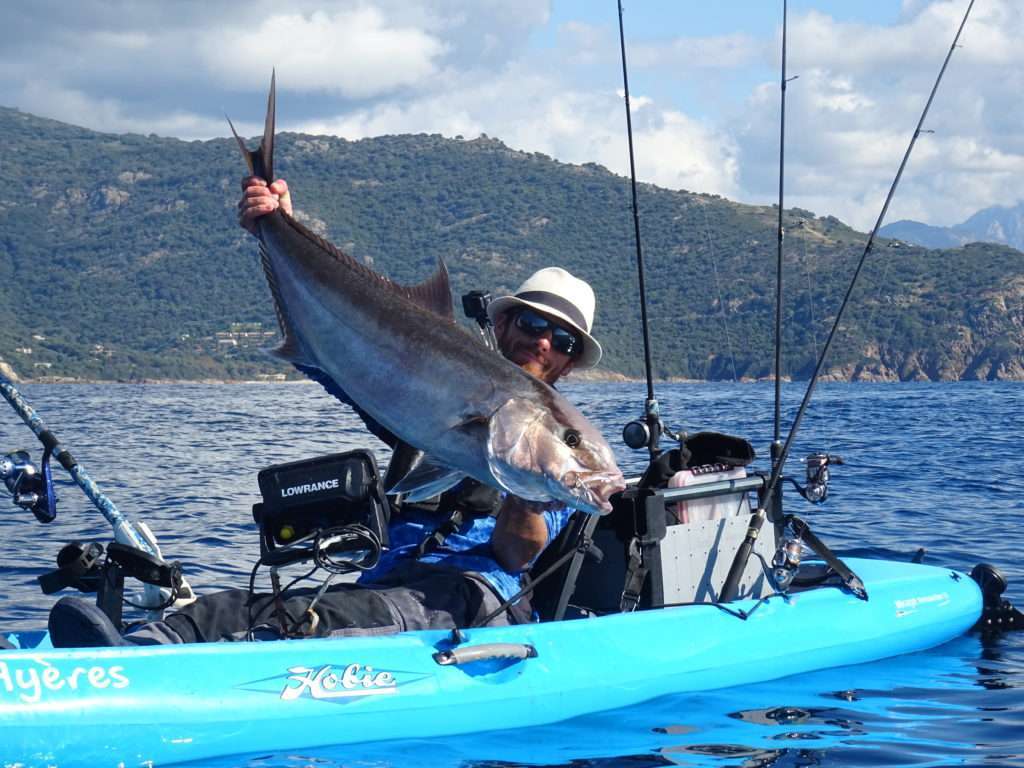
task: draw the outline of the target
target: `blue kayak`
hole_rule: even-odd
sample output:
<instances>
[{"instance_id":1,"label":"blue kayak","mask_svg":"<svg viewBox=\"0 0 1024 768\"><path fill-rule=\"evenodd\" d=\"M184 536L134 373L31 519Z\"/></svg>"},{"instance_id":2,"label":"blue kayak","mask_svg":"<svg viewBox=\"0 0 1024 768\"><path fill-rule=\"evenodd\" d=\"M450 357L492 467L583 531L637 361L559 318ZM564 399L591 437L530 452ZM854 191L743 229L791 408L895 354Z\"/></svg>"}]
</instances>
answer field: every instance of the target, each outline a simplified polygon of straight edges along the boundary
<instances>
[{"instance_id":1,"label":"blue kayak","mask_svg":"<svg viewBox=\"0 0 1024 768\"><path fill-rule=\"evenodd\" d=\"M982 614L982 594L975 581L958 572L927 565L850 558L845 562L860 575L870 598L865 601L834 585L721 605L705 604L660 608L596 617L466 631L457 645L449 632L427 631L368 638L67 650L52 649L44 633L11 636L23 649L0 652L0 737L5 765L32 766L162 765L258 751L279 751L339 744L439 736L533 726L638 703L664 695L746 684L824 668L856 664L934 647L967 631Z\"/></svg>"}]
</instances>

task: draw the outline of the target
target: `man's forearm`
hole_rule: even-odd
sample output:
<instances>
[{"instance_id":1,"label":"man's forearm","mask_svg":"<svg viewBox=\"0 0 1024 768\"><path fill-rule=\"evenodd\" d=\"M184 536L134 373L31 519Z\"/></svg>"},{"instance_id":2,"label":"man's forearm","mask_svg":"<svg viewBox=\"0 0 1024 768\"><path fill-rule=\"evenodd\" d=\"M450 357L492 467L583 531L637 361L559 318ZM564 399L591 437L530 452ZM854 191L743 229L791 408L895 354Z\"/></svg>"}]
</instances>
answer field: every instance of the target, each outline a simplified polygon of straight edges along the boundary
<instances>
[{"instance_id":1,"label":"man's forearm","mask_svg":"<svg viewBox=\"0 0 1024 768\"><path fill-rule=\"evenodd\" d=\"M546 505L523 500L509 495L502 504L491 539L491 544L497 561L505 570L515 573L523 570L536 558L547 544L549 534L545 514Z\"/></svg>"}]
</instances>

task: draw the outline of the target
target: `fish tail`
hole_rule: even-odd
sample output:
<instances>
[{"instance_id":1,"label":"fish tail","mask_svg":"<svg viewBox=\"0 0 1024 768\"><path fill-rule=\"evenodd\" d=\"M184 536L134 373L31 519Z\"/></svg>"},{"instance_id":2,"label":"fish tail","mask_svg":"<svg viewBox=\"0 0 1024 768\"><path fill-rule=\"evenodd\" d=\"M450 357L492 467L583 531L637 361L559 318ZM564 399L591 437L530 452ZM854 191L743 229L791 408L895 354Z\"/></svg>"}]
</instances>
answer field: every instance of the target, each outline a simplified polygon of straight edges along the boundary
<instances>
[{"instance_id":1,"label":"fish tail","mask_svg":"<svg viewBox=\"0 0 1024 768\"><path fill-rule=\"evenodd\" d=\"M231 120L227 118L233 135L239 146L250 172L254 176L264 179L267 183L271 183L275 180L273 174L273 148L275 125L276 99L276 72L272 71L272 75L268 100L263 137L259 146L255 151L249 150L245 142L238 134Z\"/></svg>"}]
</instances>

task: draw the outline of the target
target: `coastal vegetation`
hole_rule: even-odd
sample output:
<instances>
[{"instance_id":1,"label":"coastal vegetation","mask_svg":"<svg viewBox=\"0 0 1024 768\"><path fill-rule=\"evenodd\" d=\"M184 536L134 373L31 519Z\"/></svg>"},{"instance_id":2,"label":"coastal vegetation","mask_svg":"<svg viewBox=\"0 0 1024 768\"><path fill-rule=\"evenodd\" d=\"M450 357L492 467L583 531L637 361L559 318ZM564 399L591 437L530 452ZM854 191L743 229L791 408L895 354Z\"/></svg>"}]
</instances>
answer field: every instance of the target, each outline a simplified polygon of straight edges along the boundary
<instances>
[{"instance_id":1,"label":"coastal vegetation","mask_svg":"<svg viewBox=\"0 0 1024 768\"><path fill-rule=\"evenodd\" d=\"M243 165L233 140L183 141L153 136L103 134L0 107L6 154L0 169L0 359L26 379L238 379L298 377L260 351L276 338L276 321L253 239L236 225L236 205ZM595 333L606 347L602 368L615 374L642 375L643 362L628 181L595 164L569 165L540 154L514 151L495 138L447 139L437 135L406 135L351 141L331 137L281 134L276 149L278 175L288 179L301 221L365 263L402 283L422 281L445 259L456 295L482 287L499 296L541 266L560 265L592 282L600 300ZM1007 246L978 243L937 251L881 239L873 252L836 345L827 375L833 378L891 380L1024 379L1024 254ZM718 196L641 185L640 197L655 373L662 378L755 379L771 375L776 208L735 203ZM808 377L867 237L833 217L794 208L786 210L786 287L783 375L798 379Z\"/></svg>"}]
</instances>

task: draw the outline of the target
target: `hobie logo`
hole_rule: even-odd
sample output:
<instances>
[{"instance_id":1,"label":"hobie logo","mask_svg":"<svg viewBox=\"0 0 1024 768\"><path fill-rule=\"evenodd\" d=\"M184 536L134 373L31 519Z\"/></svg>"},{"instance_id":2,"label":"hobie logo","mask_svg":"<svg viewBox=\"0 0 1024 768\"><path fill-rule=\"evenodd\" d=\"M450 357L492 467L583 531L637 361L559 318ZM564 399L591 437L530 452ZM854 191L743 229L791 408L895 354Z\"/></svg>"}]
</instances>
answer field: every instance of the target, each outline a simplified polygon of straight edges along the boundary
<instances>
[{"instance_id":1,"label":"hobie logo","mask_svg":"<svg viewBox=\"0 0 1024 768\"><path fill-rule=\"evenodd\" d=\"M293 667L288 669L289 675L285 687L281 693L281 700L293 700L307 694L314 699L330 699L394 694L398 692L397 684L392 673L385 671L376 671L370 665L350 664L340 672L335 672L332 665L325 665L317 669L306 667Z\"/></svg>"},{"instance_id":2,"label":"hobie logo","mask_svg":"<svg viewBox=\"0 0 1024 768\"><path fill-rule=\"evenodd\" d=\"M949 594L945 592L936 594L904 599L895 600L896 615L897 619L915 612L918 608L935 603L948 604L949 600Z\"/></svg>"}]
</instances>

